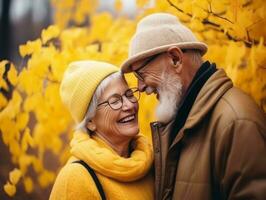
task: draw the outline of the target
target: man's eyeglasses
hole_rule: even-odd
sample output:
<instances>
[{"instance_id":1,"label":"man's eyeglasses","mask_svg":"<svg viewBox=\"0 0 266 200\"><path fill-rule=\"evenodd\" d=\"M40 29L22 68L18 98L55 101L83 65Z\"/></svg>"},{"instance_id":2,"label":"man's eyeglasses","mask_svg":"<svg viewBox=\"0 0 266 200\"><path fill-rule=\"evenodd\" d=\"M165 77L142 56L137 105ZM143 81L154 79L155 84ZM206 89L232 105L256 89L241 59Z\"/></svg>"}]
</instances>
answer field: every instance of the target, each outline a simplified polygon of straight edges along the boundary
<instances>
[{"instance_id":1,"label":"man's eyeglasses","mask_svg":"<svg viewBox=\"0 0 266 200\"><path fill-rule=\"evenodd\" d=\"M159 54L154 54L156 55L152 56L143 63L139 68L134 71L133 72L133 73L138 80L143 81L144 81L144 79L140 72L139 71L145 67L150 63L156 58L163 53L157 53ZM189 50L187 49L181 49L182 52L185 53Z\"/></svg>"},{"instance_id":2,"label":"man's eyeglasses","mask_svg":"<svg viewBox=\"0 0 266 200\"><path fill-rule=\"evenodd\" d=\"M144 81L144 79L139 71L149 64L151 62L162 53L158 53L160 54L157 54L153 56L152 56L143 63L139 68L134 71L133 72L133 73L138 80L143 81Z\"/></svg>"},{"instance_id":3,"label":"man's eyeglasses","mask_svg":"<svg viewBox=\"0 0 266 200\"><path fill-rule=\"evenodd\" d=\"M135 103L139 100L140 96L140 93L138 89L136 88L129 88L128 91L127 89L123 95L117 94L115 94L111 96L105 101L97 105L99 107L101 105L105 104L110 106L113 110L117 110L121 108L123 105L123 96L125 96L131 103Z\"/></svg>"}]
</instances>

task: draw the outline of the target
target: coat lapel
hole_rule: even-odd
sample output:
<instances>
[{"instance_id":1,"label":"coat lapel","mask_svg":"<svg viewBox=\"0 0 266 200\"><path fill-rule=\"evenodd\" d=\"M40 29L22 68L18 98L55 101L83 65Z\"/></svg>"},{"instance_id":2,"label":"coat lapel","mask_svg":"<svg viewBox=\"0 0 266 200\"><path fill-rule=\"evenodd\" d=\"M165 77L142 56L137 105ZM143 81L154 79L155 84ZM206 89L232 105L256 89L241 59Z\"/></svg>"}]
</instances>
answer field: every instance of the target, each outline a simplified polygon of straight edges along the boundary
<instances>
[{"instance_id":1,"label":"coat lapel","mask_svg":"<svg viewBox=\"0 0 266 200\"><path fill-rule=\"evenodd\" d=\"M201 121L206 115L214 106L218 101L224 94L224 93L234 86L232 82L226 75L223 69L219 69L216 73L213 74L205 84L198 95L190 112L184 126L176 135L170 147L170 149L174 147L184 136L188 131L190 129L191 129L201 122Z\"/></svg>"}]
</instances>

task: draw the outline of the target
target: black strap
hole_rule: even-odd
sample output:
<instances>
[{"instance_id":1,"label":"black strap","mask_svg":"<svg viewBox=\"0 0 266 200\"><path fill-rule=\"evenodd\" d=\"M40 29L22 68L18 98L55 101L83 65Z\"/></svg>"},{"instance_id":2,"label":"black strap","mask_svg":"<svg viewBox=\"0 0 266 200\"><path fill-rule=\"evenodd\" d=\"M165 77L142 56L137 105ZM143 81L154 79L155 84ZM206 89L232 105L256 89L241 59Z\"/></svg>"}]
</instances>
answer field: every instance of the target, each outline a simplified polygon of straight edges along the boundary
<instances>
[{"instance_id":1,"label":"black strap","mask_svg":"<svg viewBox=\"0 0 266 200\"><path fill-rule=\"evenodd\" d=\"M102 199L102 200L106 200L106 197L102 186L93 169L83 161L82 160L78 160L71 163L78 163L84 166L90 174L94 181Z\"/></svg>"}]
</instances>

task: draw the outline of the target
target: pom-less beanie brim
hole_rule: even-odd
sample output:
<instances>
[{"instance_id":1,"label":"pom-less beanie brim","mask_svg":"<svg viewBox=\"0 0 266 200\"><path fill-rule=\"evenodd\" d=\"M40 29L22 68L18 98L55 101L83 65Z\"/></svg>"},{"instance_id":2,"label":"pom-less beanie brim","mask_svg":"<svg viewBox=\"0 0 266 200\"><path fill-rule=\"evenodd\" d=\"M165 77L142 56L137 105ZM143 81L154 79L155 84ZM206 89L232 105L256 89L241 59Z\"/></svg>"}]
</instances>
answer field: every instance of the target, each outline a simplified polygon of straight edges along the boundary
<instances>
[{"instance_id":1,"label":"pom-less beanie brim","mask_svg":"<svg viewBox=\"0 0 266 200\"><path fill-rule=\"evenodd\" d=\"M136 62L138 61L149 57L166 51L171 47L175 47L174 46L181 48L179 49L196 49L200 50L201 55L204 55L207 51L207 45L201 42L195 42L191 43L185 43L179 44L181 43L172 44L161 46L141 52L129 58L123 63L121 67L123 73L128 73L132 72L131 65Z\"/></svg>"}]
</instances>

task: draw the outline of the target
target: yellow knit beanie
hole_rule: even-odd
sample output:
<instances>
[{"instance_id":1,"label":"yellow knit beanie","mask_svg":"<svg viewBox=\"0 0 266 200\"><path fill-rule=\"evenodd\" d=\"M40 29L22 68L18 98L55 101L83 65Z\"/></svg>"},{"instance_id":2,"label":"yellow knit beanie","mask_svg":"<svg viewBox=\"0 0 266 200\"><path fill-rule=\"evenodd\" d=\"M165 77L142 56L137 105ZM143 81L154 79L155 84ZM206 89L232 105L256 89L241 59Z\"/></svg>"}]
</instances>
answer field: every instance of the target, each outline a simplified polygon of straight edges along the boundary
<instances>
[{"instance_id":1,"label":"yellow knit beanie","mask_svg":"<svg viewBox=\"0 0 266 200\"><path fill-rule=\"evenodd\" d=\"M60 86L60 95L63 102L69 110L72 116L76 123L80 123L84 118L91 100L97 87L101 82L104 79L109 75L120 70L120 69L113 65L104 62L92 61L78 61L76 62L72 62L68 67L65 73Z\"/></svg>"}]
</instances>

